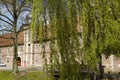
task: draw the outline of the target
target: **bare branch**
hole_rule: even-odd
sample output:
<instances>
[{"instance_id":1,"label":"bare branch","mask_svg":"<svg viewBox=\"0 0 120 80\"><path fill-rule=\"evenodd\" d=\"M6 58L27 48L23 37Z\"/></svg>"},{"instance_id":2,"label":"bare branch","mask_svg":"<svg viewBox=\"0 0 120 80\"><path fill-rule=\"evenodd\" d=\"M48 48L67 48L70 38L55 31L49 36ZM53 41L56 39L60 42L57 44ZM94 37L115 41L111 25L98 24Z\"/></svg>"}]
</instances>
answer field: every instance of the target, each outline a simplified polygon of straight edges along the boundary
<instances>
[{"instance_id":1,"label":"bare branch","mask_svg":"<svg viewBox=\"0 0 120 80\"><path fill-rule=\"evenodd\" d=\"M11 12L8 5L8 4L12 4L8 1L2 0L1 1L5 6L8 12L13 16L12 10Z\"/></svg>"},{"instance_id":2,"label":"bare branch","mask_svg":"<svg viewBox=\"0 0 120 80\"><path fill-rule=\"evenodd\" d=\"M10 21L12 24L13 22L9 17L5 15L0 13L0 16L4 17Z\"/></svg>"},{"instance_id":3,"label":"bare branch","mask_svg":"<svg viewBox=\"0 0 120 80\"><path fill-rule=\"evenodd\" d=\"M18 17L21 12L21 10L26 4L26 0L23 0L21 4L18 8L17 10L18 14L17 13Z\"/></svg>"},{"instance_id":4,"label":"bare branch","mask_svg":"<svg viewBox=\"0 0 120 80\"><path fill-rule=\"evenodd\" d=\"M20 32L26 31L24 30L29 30L30 28L31 27L27 27L27 28L23 26L21 27L20 28L17 32L17 36ZM28 23L28 25L29 25L29 24Z\"/></svg>"},{"instance_id":5,"label":"bare branch","mask_svg":"<svg viewBox=\"0 0 120 80\"><path fill-rule=\"evenodd\" d=\"M12 29L12 28L9 24L7 25L6 23L2 23L2 26L1 24L0 29L4 29L4 28L8 29Z\"/></svg>"},{"instance_id":6,"label":"bare branch","mask_svg":"<svg viewBox=\"0 0 120 80\"><path fill-rule=\"evenodd\" d=\"M19 12L18 16L19 15L23 12L27 11L31 12L31 10L27 9L23 9Z\"/></svg>"},{"instance_id":7,"label":"bare branch","mask_svg":"<svg viewBox=\"0 0 120 80\"><path fill-rule=\"evenodd\" d=\"M13 18L13 14L10 10L7 4L5 4L6 7L8 11L12 16Z\"/></svg>"},{"instance_id":8,"label":"bare branch","mask_svg":"<svg viewBox=\"0 0 120 80\"><path fill-rule=\"evenodd\" d=\"M12 26L13 26L13 24L1 18L0 19L0 20Z\"/></svg>"},{"instance_id":9,"label":"bare branch","mask_svg":"<svg viewBox=\"0 0 120 80\"><path fill-rule=\"evenodd\" d=\"M0 31L2 31L13 32L12 29L8 29L4 28L6 29L1 29Z\"/></svg>"}]
</instances>

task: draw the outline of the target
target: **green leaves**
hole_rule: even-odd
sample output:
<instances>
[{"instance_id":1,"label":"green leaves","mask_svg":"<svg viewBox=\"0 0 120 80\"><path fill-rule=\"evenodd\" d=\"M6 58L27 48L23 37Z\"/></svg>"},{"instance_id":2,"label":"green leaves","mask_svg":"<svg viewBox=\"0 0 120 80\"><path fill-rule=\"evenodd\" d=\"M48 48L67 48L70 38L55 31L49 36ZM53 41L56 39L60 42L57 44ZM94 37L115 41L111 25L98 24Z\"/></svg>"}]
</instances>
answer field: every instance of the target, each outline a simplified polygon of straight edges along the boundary
<instances>
[{"instance_id":1,"label":"green leaves","mask_svg":"<svg viewBox=\"0 0 120 80\"><path fill-rule=\"evenodd\" d=\"M86 59L87 62L91 64L91 66L97 64L93 64L91 63L95 61L95 63L98 61L96 57L100 53L106 53L104 54L108 53L110 54L115 53L113 54L117 55L119 54L115 54L119 52L120 51L116 49L119 48L116 43L116 41L119 45L118 41L119 43L119 38L118 36L120 35L119 31L120 27L119 28L120 23L118 22L119 18L120 17L116 17L120 12L118 10L119 7L117 6L120 6L118 2L118 0L112 1L113 0L108 1L110 0L99 0L91 1L93 0L89 0L85 1L84 5L85 7L83 9L83 18L82 16L83 24L83 37L84 51ZM94 60L92 59L90 58L94 58Z\"/></svg>"},{"instance_id":2,"label":"green leaves","mask_svg":"<svg viewBox=\"0 0 120 80\"><path fill-rule=\"evenodd\" d=\"M53 68L57 65L61 65L60 69L61 79L62 80L64 80L67 75L67 79L74 80L78 79L77 78L75 75L79 73L79 68L73 69L74 68L73 65L76 65L76 61L77 57L81 54L80 51L80 45L77 33L78 16L79 16L77 12L78 12L78 6L76 2L76 0L46 0L46 3L48 4L43 4L44 1L43 0L39 0L40 3L36 2L38 1L33 1L32 21L33 21L31 26L32 26L34 32L36 32L36 27L42 28L40 29L40 33L39 36L44 36L42 37L40 39L41 41L45 39L44 38L48 35L45 36L41 35L41 34L46 33L48 33L49 37L47 38L50 39L50 53L45 56L44 57L45 61L49 61L46 63L48 63L52 66L50 67L54 66ZM49 23L47 25L44 23L47 18ZM47 31L45 32L45 28L50 28L49 32ZM47 58L47 55L51 56L49 57L51 58ZM45 51L45 42L44 45L44 49ZM39 25L35 25L38 23L39 23ZM43 55L45 55L44 51L43 53ZM43 12L46 10L46 13ZM46 6L46 8L43 7ZM43 17L46 16L48 17ZM75 73L74 75L72 74Z\"/></svg>"},{"instance_id":3,"label":"green leaves","mask_svg":"<svg viewBox=\"0 0 120 80\"><path fill-rule=\"evenodd\" d=\"M52 67L56 65L61 65L60 68L60 72L61 80L65 80L65 76L68 80L77 80L78 78L79 77L75 76L79 74L78 68L74 68L74 67L70 65L76 65L76 60L80 61L83 60L89 65L92 70L96 68L96 66L100 59L99 60L98 56L103 53L107 53L108 50L115 51L111 49L116 43L117 41L119 44L119 38L120 32L119 34L120 26L119 28L120 18L119 20L120 13L119 8L120 4L119 0L113 0L115 1L109 0L56 0L41 0L35 1L36 0L33 1L32 22L32 27L34 32L36 32L36 27L39 27L39 33L40 41L43 41L45 38L50 40L50 52L48 55L50 56L49 60L44 60L50 62L48 63L52 65ZM81 24L83 28L82 36L83 38L83 44L79 41L78 36L77 24ZM119 47L114 47L115 50ZM44 3L44 1L46 2L46 4L42 4ZM47 57L47 55L45 59L49 59ZM45 49L45 44L44 46L44 51ZM48 21L48 24L45 23ZM83 45L83 47L79 46ZM44 52L43 55L45 55Z\"/></svg>"}]
</instances>

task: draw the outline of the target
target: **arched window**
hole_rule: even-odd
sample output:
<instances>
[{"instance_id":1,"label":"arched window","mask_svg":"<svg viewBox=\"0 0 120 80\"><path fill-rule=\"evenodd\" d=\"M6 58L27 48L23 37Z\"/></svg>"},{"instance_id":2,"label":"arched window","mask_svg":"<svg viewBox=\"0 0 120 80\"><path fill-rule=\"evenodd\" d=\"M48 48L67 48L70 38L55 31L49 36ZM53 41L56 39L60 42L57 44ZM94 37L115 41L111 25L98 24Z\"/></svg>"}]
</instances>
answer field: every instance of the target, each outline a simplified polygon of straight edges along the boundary
<instances>
[{"instance_id":1,"label":"arched window","mask_svg":"<svg viewBox=\"0 0 120 80\"><path fill-rule=\"evenodd\" d=\"M18 57L17 62L18 62L18 66L21 66L21 59L22 58Z\"/></svg>"}]
</instances>

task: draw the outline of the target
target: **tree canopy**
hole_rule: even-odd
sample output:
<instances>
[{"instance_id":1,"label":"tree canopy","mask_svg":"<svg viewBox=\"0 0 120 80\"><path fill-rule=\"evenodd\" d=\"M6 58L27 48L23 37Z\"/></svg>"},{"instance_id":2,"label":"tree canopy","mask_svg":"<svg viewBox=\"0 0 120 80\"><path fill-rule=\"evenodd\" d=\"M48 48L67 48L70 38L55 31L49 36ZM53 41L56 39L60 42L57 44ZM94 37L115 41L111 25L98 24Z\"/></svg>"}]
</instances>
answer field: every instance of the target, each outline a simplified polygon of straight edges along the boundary
<instances>
[{"instance_id":1,"label":"tree canopy","mask_svg":"<svg viewBox=\"0 0 120 80\"><path fill-rule=\"evenodd\" d=\"M61 80L64 80L65 76L68 80L75 80L79 79L78 74L79 76L79 68L78 66L74 67L71 65L76 65L76 59L80 59L79 60L83 59L85 63L89 65L92 70L96 69L96 66L100 59L100 57L97 57L102 54L111 53L109 54L113 53L116 55L120 54L119 53L119 45L120 36L119 38L120 32L119 33L120 28L119 23L120 17L120 1L118 0L113 0L115 1L109 0L56 0L33 0L32 11L32 20L33 20L31 25L33 29L34 33L36 31L36 27L39 27L39 33L40 41L44 41L43 40L48 38L46 33L50 34L50 60L50 64L54 66L60 64L61 64L60 70ZM83 29L82 35L83 43L80 43L78 35L77 26L77 24L80 24ZM47 26L51 26L50 27L49 31L48 30L49 27ZM83 47L80 46L83 45Z\"/></svg>"}]
</instances>

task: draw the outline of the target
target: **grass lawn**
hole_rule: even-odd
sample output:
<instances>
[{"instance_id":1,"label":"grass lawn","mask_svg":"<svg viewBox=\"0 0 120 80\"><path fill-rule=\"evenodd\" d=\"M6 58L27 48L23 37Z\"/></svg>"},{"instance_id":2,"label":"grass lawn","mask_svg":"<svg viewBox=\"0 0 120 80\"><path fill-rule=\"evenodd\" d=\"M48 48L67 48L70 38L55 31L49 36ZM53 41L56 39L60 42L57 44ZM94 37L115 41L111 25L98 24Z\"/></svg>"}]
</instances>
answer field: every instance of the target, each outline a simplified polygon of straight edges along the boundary
<instances>
[{"instance_id":1,"label":"grass lawn","mask_svg":"<svg viewBox=\"0 0 120 80\"><path fill-rule=\"evenodd\" d=\"M52 78L44 72L37 71L33 72L26 72L26 74L23 73L25 72L19 72L18 75L14 75L16 76L12 75L12 72L10 71L1 71L0 69L0 80L52 80Z\"/></svg>"}]
</instances>

